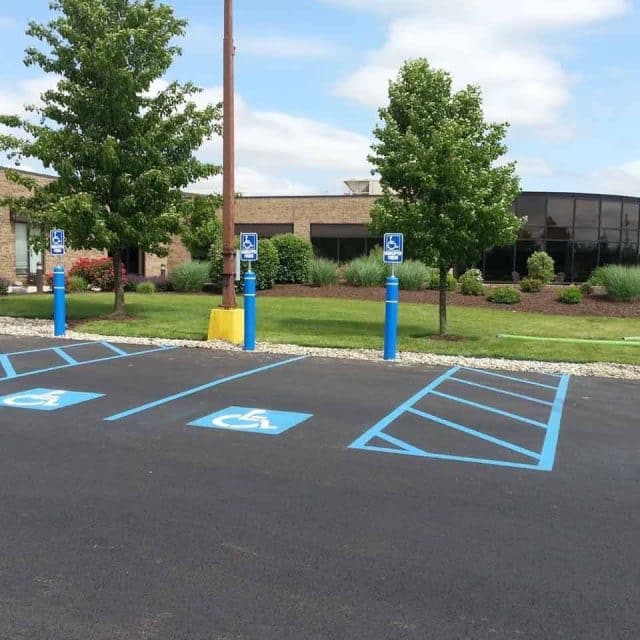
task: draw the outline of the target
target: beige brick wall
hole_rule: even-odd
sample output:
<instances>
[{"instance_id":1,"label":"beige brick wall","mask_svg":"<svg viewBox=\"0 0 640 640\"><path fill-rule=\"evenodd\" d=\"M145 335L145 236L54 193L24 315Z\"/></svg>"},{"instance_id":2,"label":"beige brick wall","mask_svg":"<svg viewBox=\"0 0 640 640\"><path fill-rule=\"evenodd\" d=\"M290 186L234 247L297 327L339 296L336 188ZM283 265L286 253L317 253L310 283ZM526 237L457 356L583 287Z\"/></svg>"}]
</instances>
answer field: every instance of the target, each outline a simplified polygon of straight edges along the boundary
<instances>
[{"instance_id":1,"label":"beige brick wall","mask_svg":"<svg viewBox=\"0 0 640 640\"><path fill-rule=\"evenodd\" d=\"M308 197L294 197L238 198L236 202L236 223L244 224L257 223L282 223L293 224L295 233L310 240L310 224L369 224L371 209L377 198L368 196L310 196Z\"/></svg>"}]
</instances>

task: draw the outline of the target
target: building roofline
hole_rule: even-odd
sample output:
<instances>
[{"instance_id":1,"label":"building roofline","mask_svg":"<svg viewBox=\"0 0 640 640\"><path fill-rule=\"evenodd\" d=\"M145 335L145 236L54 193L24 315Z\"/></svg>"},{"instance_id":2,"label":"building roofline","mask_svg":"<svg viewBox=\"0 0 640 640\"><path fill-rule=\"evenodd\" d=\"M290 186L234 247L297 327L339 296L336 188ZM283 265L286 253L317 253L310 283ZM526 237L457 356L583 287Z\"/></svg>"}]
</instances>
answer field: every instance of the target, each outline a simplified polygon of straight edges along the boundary
<instances>
[{"instance_id":1,"label":"building roofline","mask_svg":"<svg viewBox=\"0 0 640 640\"><path fill-rule=\"evenodd\" d=\"M380 199L381 195L359 194L350 194L319 194L297 195L270 195L248 196L239 196L238 199L249 200L288 199L294 200L299 199L335 199L339 198L360 199L371 199L375 200ZM544 195L550 197L564 196L571 197L598 198L613 198L631 200L640 200L640 195L635 196L606 193L595 193L541 190L524 190L518 195ZM57 179L55 175L29 171L13 167L8 167L0 165L0 171L12 170L22 174L51 179ZM207 196L220 195L218 194L205 194L188 191L183 191L184 195L193 197L198 195Z\"/></svg>"}]
</instances>

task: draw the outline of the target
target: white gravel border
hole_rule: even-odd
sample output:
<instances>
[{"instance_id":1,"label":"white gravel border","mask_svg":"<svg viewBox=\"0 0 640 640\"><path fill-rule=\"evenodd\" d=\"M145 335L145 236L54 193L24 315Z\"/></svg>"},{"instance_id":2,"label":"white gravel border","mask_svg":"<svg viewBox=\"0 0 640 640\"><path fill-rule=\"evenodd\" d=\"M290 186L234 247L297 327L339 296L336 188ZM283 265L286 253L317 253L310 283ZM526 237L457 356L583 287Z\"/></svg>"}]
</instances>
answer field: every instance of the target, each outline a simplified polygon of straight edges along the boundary
<instances>
[{"instance_id":1,"label":"white gravel border","mask_svg":"<svg viewBox=\"0 0 640 640\"><path fill-rule=\"evenodd\" d=\"M610 363L575 363L530 361L441 355L424 353L401 352L396 363L402 365L451 366L459 365L469 367L498 370L541 373L640 380L640 366ZM322 348L261 342L257 344L256 352L287 355L305 355L318 357L359 360L382 362L382 354L379 350ZM66 334L65 339L94 341L107 340L122 343L163 346L167 345L190 348L199 348L229 351L242 351L241 347L217 340L211 341L180 340L153 338L110 336L85 333L69 330ZM0 334L16 336L53 338L53 322L48 320L5 317L0 316Z\"/></svg>"}]
</instances>

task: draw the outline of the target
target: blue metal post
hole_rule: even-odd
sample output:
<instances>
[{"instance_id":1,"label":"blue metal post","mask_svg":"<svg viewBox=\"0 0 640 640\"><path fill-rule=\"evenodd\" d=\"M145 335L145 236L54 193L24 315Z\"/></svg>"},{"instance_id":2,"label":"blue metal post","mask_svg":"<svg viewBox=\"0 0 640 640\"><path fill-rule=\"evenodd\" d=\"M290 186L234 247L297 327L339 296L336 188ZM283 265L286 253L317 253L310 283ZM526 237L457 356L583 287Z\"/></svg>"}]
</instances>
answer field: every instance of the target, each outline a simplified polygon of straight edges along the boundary
<instances>
[{"instance_id":1,"label":"blue metal post","mask_svg":"<svg viewBox=\"0 0 640 640\"><path fill-rule=\"evenodd\" d=\"M256 274L250 270L245 273L244 280L244 351L254 351L256 339Z\"/></svg>"},{"instance_id":2,"label":"blue metal post","mask_svg":"<svg viewBox=\"0 0 640 640\"><path fill-rule=\"evenodd\" d=\"M54 336L58 337L65 336L66 326L66 311L65 288L65 274L63 265L56 265L53 270L54 315Z\"/></svg>"},{"instance_id":3,"label":"blue metal post","mask_svg":"<svg viewBox=\"0 0 640 640\"><path fill-rule=\"evenodd\" d=\"M384 351L384 360L396 360L397 342L398 314L399 286L398 278L393 276L387 277L386 286L385 326Z\"/></svg>"}]
</instances>

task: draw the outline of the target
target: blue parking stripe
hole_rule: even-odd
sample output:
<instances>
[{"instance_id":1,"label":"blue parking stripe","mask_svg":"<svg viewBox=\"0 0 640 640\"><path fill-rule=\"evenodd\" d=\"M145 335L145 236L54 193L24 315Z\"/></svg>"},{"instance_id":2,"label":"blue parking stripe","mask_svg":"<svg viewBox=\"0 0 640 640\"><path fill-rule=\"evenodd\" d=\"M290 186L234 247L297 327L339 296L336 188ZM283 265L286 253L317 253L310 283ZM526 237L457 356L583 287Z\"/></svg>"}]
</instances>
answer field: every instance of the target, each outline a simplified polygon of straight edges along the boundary
<instances>
[{"instance_id":1,"label":"blue parking stripe","mask_svg":"<svg viewBox=\"0 0 640 640\"><path fill-rule=\"evenodd\" d=\"M409 408L409 412L442 425L467 434L478 438L499 446L532 458L536 460L540 460L540 454L509 442L459 424L414 408Z\"/></svg>"},{"instance_id":2,"label":"blue parking stripe","mask_svg":"<svg viewBox=\"0 0 640 640\"><path fill-rule=\"evenodd\" d=\"M558 391L552 408L549 422L547 435L543 445L540 466L542 470L550 471L553 469L559 436L563 408L568 388L569 380L569 376L566 375L562 377Z\"/></svg>"},{"instance_id":3,"label":"blue parking stripe","mask_svg":"<svg viewBox=\"0 0 640 640\"><path fill-rule=\"evenodd\" d=\"M131 357L153 353L175 349L177 347L169 346L162 347L125 354L125 356L119 355L110 356L86 361L80 361L73 364L65 364L22 373L9 377L1 378L0 382L11 379L15 379L64 369L73 367L77 367L90 364L95 364L123 358L127 357ZM96 344L92 342L86 344ZM44 350L53 350L52 348Z\"/></svg>"},{"instance_id":4,"label":"blue parking stripe","mask_svg":"<svg viewBox=\"0 0 640 640\"><path fill-rule=\"evenodd\" d=\"M352 443L348 448L361 448L365 445L367 441L378 435L384 428L403 414L414 404L429 393L440 384L456 373L461 368L457 366L450 369L431 382L431 383L415 394L379 421Z\"/></svg>"},{"instance_id":5,"label":"blue parking stripe","mask_svg":"<svg viewBox=\"0 0 640 640\"><path fill-rule=\"evenodd\" d=\"M100 341L102 342L98 343L107 348L120 355L129 355L127 352L114 345L109 342L105 341Z\"/></svg>"},{"instance_id":6,"label":"blue parking stripe","mask_svg":"<svg viewBox=\"0 0 640 640\"><path fill-rule=\"evenodd\" d=\"M309 356L300 356L256 368L213 381L181 392L131 409L105 418L106 421L116 421L168 403L200 392L227 383L262 372L302 360Z\"/></svg>"},{"instance_id":7,"label":"blue parking stripe","mask_svg":"<svg viewBox=\"0 0 640 640\"><path fill-rule=\"evenodd\" d=\"M8 356L9 355L0 355L0 364L4 368L5 372L5 379L15 378L17 374Z\"/></svg>"},{"instance_id":8,"label":"blue parking stripe","mask_svg":"<svg viewBox=\"0 0 640 640\"><path fill-rule=\"evenodd\" d=\"M69 364L72 365L78 364L78 361L72 357L63 350L63 348L56 347L52 349L55 353Z\"/></svg>"},{"instance_id":9,"label":"blue parking stripe","mask_svg":"<svg viewBox=\"0 0 640 640\"><path fill-rule=\"evenodd\" d=\"M552 407L553 403L551 402L526 395L513 392L486 385L481 384L455 377L451 377L450 380L471 386L510 396L545 405Z\"/></svg>"},{"instance_id":10,"label":"blue parking stripe","mask_svg":"<svg viewBox=\"0 0 640 640\"><path fill-rule=\"evenodd\" d=\"M556 391L558 387L542 383L536 382L526 379L497 373L484 370L480 370L471 368L463 367L464 370L480 374L514 381L532 385L550 389ZM547 375L552 375L555 377L561 377L554 374L544 374Z\"/></svg>"},{"instance_id":11,"label":"blue parking stripe","mask_svg":"<svg viewBox=\"0 0 640 640\"><path fill-rule=\"evenodd\" d=\"M523 422L545 429L547 428L547 424L534 420L525 417L520 415L501 410L491 406L467 400L462 398L437 391L432 391L432 394L438 396L486 411L507 417L518 421Z\"/></svg>"},{"instance_id":12,"label":"blue parking stripe","mask_svg":"<svg viewBox=\"0 0 640 640\"><path fill-rule=\"evenodd\" d=\"M0 355L9 356L21 355L28 354L37 353L54 350L57 347L45 347L47 348L42 348L13 352ZM96 344L96 341L89 341L85 342L70 344L66 344L57 348L65 349L69 349L77 347Z\"/></svg>"}]
</instances>

